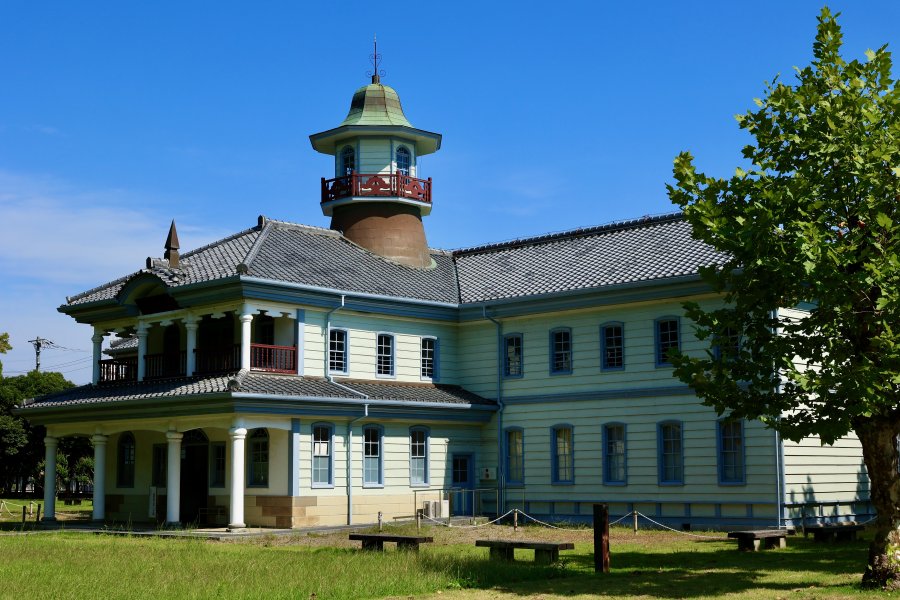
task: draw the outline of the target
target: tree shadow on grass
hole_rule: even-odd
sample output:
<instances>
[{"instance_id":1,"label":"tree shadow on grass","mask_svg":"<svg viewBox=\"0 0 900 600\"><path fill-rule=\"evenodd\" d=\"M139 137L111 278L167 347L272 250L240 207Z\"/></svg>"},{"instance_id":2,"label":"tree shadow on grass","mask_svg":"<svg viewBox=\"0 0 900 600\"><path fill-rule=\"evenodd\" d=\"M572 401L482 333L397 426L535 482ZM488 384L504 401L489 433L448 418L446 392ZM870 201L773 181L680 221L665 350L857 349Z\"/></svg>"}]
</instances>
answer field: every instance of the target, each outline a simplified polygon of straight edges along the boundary
<instances>
[{"instance_id":1,"label":"tree shadow on grass","mask_svg":"<svg viewBox=\"0 0 900 600\"><path fill-rule=\"evenodd\" d=\"M867 545L864 541L839 544L815 544L810 540L791 538L787 549L758 552L740 552L730 543L720 549L699 548L695 551L614 551L611 555L612 571L607 574L593 574L593 554L589 552L576 554L566 553L558 565L538 566L525 560L509 563L494 563L486 557L434 555L423 557L422 566L455 576L462 587L500 590L507 593L524 596L541 593L564 596L586 594L608 597L624 595L643 595L655 598L687 598L738 593L753 590L771 592L771 598L799 588L814 588L824 591L832 587L847 587L846 577L862 573L866 565ZM786 572L785 578L778 578L777 572ZM836 578L845 580L838 583L828 582Z\"/></svg>"}]
</instances>

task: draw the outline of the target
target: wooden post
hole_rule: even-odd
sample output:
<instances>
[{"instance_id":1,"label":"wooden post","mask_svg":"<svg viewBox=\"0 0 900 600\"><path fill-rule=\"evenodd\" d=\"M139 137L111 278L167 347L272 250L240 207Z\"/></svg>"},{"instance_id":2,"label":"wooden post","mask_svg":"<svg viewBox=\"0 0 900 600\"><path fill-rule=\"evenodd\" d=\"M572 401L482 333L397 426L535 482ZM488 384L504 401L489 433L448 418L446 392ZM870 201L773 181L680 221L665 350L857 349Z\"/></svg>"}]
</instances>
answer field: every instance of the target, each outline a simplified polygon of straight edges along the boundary
<instances>
[{"instance_id":1,"label":"wooden post","mask_svg":"<svg viewBox=\"0 0 900 600\"><path fill-rule=\"evenodd\" d=\"M423 509L416 509L416 524L417 532L421 532L421 523L422 513Z\"/></svg>"},{"instance_id":2,"label":"wooden post","mask_svg":"<svg viewBox=\"0 0 900 600\"><path fill-rule=\"evenodd\" d=\"M609 544L609 508L607 504L593 504L593 511L594 543L594 568L595 572L609 573L610 567Z\"/></svg>"},{"instance_id":3,"label":"wooden post","mask_svg":"<svg viewBox=\"0 0 900 600\"><path fill-rule=\"evenodd\" d=\"M633 512L633 533L636 535L638 532L638 513L635 509Z\"/></svg>"},{"instance_id":4,"label":"wooden post","mask_svg":"<svg viewBox=\"0 0 900 600\"><path fill-rule=\"evenodd\" d=\"M517 532L518 524L518 518L517 520L518 513L518 509L514 509L513 514L513 518L514 532Z\"/></svg>"},{"instance_id":5,"label":"wooden post","mask_svg":"<svg viewBox=\"0 0 900 600\"><path fill-rule=\"evenodd\" d=\"M452 504L453 492L448 490L447 497L448 506L447 517L447 523L448 527L452 526L451 522Z\"/></svg>"},{"instance_id":6,"label":"wooden post","mask_svg":"<svg viewBox=\"0 0 900 600\"><path fill-rule=\"evenodd\" d=\"M22 521L23 525L25 524L26 520L26 508L23 504L22 509Z\"/></svg>"},{"instance_id":7,"label":"wooden post","mask_svg":"<svg viewBox=\"0 0 900 600\"><path fill-rule=\"evenodd\" d=\"M379 532L383 532L383 516L382 511L379 511L377 516L378 518L378 528Z\"/></svg>"},{"instance_id":8,"label":"wooden post","mask_svg":"<svg viewBox=\"0 0 900 600\"><path fill-rule=\"evenodd\" d=\"M37 507L35 523L40 521L41 505L42 504L38 504Z\"/></svg>"}]
</instances>

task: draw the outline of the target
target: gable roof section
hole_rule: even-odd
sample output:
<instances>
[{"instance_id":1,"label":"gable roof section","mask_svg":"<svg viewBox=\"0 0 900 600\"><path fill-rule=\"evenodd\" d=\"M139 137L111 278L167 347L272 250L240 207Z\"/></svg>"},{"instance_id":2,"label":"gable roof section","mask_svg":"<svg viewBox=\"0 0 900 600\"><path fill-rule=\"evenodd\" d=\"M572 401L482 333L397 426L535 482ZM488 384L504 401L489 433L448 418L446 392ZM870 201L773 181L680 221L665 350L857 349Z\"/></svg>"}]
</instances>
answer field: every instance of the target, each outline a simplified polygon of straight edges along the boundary
<instances>
[{"instance_id":1,"label":"gable roof section","mask_svg":"<svg viewBox=\"0 0 900 600\"><path fill-rule=\"evenodd\" d=\"M690 225L678 213L624 222L455 251L454 256L457 268L462 304L578 290L698 274L698 268L723 262L727 256L692 238Z\"/></svg>"},{"instance_id":2,"label":"gable roof section","mask_svg":"<svg viewBox=\"0 0 900 600\"><path fill-rule=\"evenodd\" d=\"M421 269L398 264L385 259L351 242L336 231L302 226L283 222L271 221L247 265L249 275L266 279L345 291L450 303L458 303L458 292L452 256L447 252L433 251L434 269Z\"/></svg>"},{"instance_id":3,"label":"gable roof section","mask_svg":"<svg viewBox=\"0 0 900 600\"><path fill-rule=\"evenodd\" d=\"M181 267L173 270L164 259L152 259L148 268L68 299L68 307L117 298L130 281L145 274L155 275L170 288L238 276L352 293L372 294L395 298L439 302L454 305L566 292L695 275L700 267L723 263L728 256L691 237L690 225L677 213L447 252L432 249L433 268L421 269L393 263L355 244L333 230L260 218L261 225L181 255Z\"/></svg>"}]
</instances>

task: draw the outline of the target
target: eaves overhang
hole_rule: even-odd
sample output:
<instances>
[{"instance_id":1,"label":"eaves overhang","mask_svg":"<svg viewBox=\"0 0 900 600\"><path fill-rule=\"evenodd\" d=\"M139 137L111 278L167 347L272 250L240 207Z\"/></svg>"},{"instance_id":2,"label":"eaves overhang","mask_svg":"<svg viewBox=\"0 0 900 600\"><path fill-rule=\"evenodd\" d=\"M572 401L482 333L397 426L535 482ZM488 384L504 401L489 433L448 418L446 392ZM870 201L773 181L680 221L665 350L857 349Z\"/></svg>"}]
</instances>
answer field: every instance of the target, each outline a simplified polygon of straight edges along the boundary
<instances>
[{"instance_id":1,"label":"eaves overhang","mask_svg":"<svg viewBox=\"0 0 900 600\"><path fill-rule=\"evenodd\" d=\"M578 289L485 300L460 304L459 321L483 320L485 311L489 309L491 317L504 317L534 314L599 306L687 297L713 293L712 288L704 282L699 274L687 275Z\"/></svg>"},{"instance_id":2,"label":"eaves overhang","mask_svg":"<svg viewBox=\"0 0 900 600\"><path fill-rule=\"evenodd\" d=\"M420 156L436 152L441 146L442 134L415 128L397 125L344 125L322 132L313 134L309 136L312 147L317 151L324 154L335 155L337 144L348 139L360 137L373 137L396 136L414 140L416 144L416 153Z\"/></svg>"},{"instance_id":3,"label":"eaves overhang","mask_svg":"<svg viewBox=\"0 0 900 600\"><path fill-rule=\"evenodd\" d=\"M497 409L496 405L486 404L425 402L358 398L279 395L243 392L217 392L184 396L158 397L64 404L47 403L14 408L13 413L29 420L32 424L41 425L91 421L197 416L215 414L245 413L296 416L310 415L355 416L368 404L370 418L423 418L440 421L488 422Z\"/></svg>"}]
</instances>

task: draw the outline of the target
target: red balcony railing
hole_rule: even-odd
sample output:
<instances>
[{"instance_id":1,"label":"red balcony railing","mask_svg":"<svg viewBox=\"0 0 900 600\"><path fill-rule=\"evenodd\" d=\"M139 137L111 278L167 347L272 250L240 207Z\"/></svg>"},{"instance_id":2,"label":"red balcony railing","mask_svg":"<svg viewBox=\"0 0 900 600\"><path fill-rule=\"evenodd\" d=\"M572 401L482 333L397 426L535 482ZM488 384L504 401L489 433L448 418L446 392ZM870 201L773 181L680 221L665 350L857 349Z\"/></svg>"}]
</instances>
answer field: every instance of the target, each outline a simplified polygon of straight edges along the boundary
<instances>
[{"instance_id":1,"label":"red balcony railing","mask_svg":"<svg viewBox=\"0 0 900 600\"><path fill-rule=\"evenodd\" d=\"M137 357L124 358L105 359L99 360L100 372L99 382L133 382L137 380Z\"/></svg>"},{"instance_id":2,"label":"red balcony railing","mask_svg":"<svg viewBox=\"0 0 900 600\"><path fill-rule=\"evenodd\" d=\"M432 179L423 180L398 173L384 174L369 174L353 173L346 176L330 179L322 178L321 203L348 197L397 197L408 198L430 204L432 200Z\"/></svg>"},{"instance_id":3,"label":"red balcony railing","mask_svg":"<svg viewBox=\"0 0 900 600\"><path fill-rule=\"evenodd\" d=\"M200 374L221 373L238 371L240 368L240 345L236 344L224 349L199 349L195 350L196 363L195 368L195 373Z\"/></svg>"},{"instance_id":4,"label":"red balcony railing","mask_svg":"<svg viewBox=\"0 0 900 600\"><path fill-rule=\"evenodd\" d=\"M297 357L296 347L290 346L280 346L255 343L251 345L251 369L271 372L286 373L296 373Z\"/></svg>"}]
</instances>

